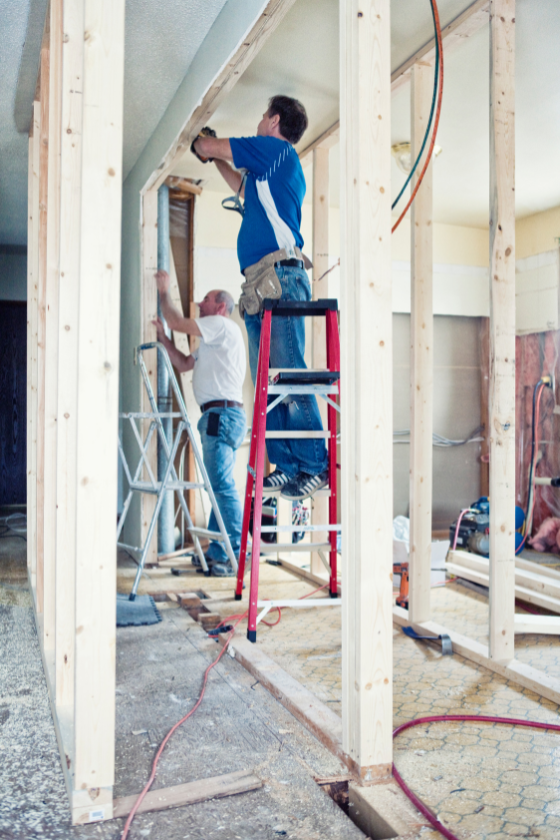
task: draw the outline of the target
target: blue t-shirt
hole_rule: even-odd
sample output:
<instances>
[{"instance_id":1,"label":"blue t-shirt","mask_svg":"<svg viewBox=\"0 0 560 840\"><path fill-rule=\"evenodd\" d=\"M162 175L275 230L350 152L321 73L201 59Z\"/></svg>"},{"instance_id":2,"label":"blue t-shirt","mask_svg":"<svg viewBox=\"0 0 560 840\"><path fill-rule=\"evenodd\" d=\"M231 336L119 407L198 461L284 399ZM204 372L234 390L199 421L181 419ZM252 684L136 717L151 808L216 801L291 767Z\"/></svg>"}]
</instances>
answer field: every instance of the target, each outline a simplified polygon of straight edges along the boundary
<instances>
[{"instance_id":1,"label":"blue t-shirt","mask_svg":"<svg viewBox=\"0 0 560 840\"><path fill-rule=\"evenodd\" d=\"M306 189L304 174L296 151L289 142L273 137L231 138L230 142L235 168L248 170L245 186L245 211L237 242L237 250L241 271L256 263L266 255L282 248L292 255L295 246L301 248L304 242L300 232L301 218L301 207Z\"/></svg>"}]
</instances>

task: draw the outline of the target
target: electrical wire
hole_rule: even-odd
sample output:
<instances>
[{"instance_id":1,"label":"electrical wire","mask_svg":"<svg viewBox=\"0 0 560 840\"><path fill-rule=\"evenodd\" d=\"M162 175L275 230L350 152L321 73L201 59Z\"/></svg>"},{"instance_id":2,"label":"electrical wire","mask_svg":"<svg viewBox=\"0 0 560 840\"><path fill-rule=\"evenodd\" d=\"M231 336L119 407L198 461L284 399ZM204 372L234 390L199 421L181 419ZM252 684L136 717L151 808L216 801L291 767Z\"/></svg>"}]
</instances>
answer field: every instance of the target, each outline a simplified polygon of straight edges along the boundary
<instances>
[{"instance_id":1,"label":"electrical wire","mask_svg":"<svg viewBox=\"0 0 560 840\"><path fill-rule=\"evenodd\" d=\"M437 51L439 51L439 77L438 82L439 86L435 120L430 145L423 168L420 174L410 197L404 209L398 219L392 228L392 234L397 229L407 212L415 198L428 168L430 164L437 135L440 120L443 91L444 71L443 48L439 12L436 0L430 0L436 35Z\"/></svg>"},{"instance_id":2,"label":"electrical wire","mask_svg":"<svg viewBox=\"0 0 560 840\"><path fill-rule=\"evenodd\" d=\"M399 726L393 732L393 740L402 732L409 728L428 723L449 722L484 722L527 727L560 732L560 725L512 718L508 718L480 715L437 715L415 719ZM441 833L447 840L459 840L459 838L443 825L425 804L407 785L393 762L392 769L393 775L407 797L437 831Z\"/></svg>"},{"instance_id":3,"label":"electrical wire","mask_svg":"<svg viewBox=\"0 0 560 840\"><path fill-rule=\"evenodd\" d=\"M432 437L434 446L438 446L443 448L459 446L474 442L481 442L485 439L479 435L483 428L481 425L473 431L469 437L460 440L450 439L436 433L433 433ZM393 438L406 437L410 435L410 429L404 430L393 430ZM402 440L394 439L393 444L410 444L410 440Z\"/></svg>"},{"instance_id":4,"label":"electrical wire","mask_svg":"<svg viewBox=\"0 0 560 840\"><path fill-rule=\"evenodd\" d=\"M398 203L411 180L423 154L432 125L436 104L438 89L440 58L440 48L435 21L433 3L431 3L432 15L434 22L434 26L436 30L435 47L436 52L434 73L434 84L431 107L428 122L421 147L417 157L405 182L396 198L392 204L391 209L393 210Z\"/></svg>"}]
</instances>

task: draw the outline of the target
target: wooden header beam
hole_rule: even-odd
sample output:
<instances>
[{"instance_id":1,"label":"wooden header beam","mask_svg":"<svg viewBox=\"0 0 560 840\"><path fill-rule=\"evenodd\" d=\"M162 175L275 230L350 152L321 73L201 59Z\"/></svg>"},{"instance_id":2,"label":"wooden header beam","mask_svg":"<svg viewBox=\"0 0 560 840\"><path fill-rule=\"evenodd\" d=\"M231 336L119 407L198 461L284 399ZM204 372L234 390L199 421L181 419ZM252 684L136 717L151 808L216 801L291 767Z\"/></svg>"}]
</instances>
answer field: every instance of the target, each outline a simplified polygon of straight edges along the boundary
<instances>
[{"instance_id":1,"label":"wooden header beam","mask_svg":"<svg viewBox=\"0 0 560 840\"><path fill-rule=\"evenodd\" d=\"M490 0L477 0L442 30L442 37L445 53L447 54L477 32L489 22L489 12ZM435 41L433 37L391 74L391 90L393 94L409 81L413 65L419 62L431 66L435 63ZM301 165L304 167L311 163L313 150L319 147L330 148L339 141L340 122L338 121L328 129L299 153Z\"/></svg>"}]
</instances>

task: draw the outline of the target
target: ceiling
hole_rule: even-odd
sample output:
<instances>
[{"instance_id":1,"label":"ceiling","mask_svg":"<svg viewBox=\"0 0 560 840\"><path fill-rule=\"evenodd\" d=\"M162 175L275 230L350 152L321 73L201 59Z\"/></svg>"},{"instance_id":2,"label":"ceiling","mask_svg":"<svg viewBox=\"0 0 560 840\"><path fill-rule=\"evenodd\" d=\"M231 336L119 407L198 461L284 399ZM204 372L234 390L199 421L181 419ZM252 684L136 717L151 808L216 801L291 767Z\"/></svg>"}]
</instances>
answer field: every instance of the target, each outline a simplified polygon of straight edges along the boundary
<instances>
[{"instance_id":1,"label":"ceiling","mask_svg":"<svg viewBox=\"0 0 560 840\"><path fill-rule=\"evenodd\" d=\"M300 97L308 109L310 127L300 146L304 146L338 119L338 0L298 0L217 112L211 122L221 136L252 134L271 94L282 92ZM226 0L127 0L126 18L123 174L129 173L185 75L197 51ZM519 217L560 204L560 168L554 159L560 144L560 3L556 0L517 0L516 128L517 210ZM444 101L438 142L444 149L434 166L436 220L485 227L488 213L488 33L483 30L447 58ZM13 112L22 104L15 94L27 61L27 81L38 54L30 55L31 37L24 51L29 12L46 0L0 0L0 244L25 244L27 221L27 135L18 133ZM432 36L429 0L392 0L392 67L396 67ZM392 142L409 140L409 92L405 86L392 100ZM207 189L224 189L210 166L204 167L187 153L175 173L208 180ZM471 0L438 0L444 25L470 4ZM338 156L336 147L332 150L331 201L338 204ZM393 180L395 194L403 177L394 165Z\"/></svg>"},{"instance_id":2,"label":"ceiling","mask_svg":"<svg viewBox=\"0 0 560 840\"><path fill-rule=\"evenodd\" d=\"M307 109L311 124L298 149L305 147L338 119L338 0L298 0L290 12L214 116L211 123L220 136L252 135L270 96L279 92L300 97ZM560 166L555 162L555 150L560 147L560 62L557 57L560 40L560 3L556 0L516 0L516 211L519 218L560 204ZM489 41L488 28L483 29L447 57L445 65L445 88L438 143L444 149L434 164L434 218L440 222L485 227L488 221L489 191L489 126L488 113ZM429 0L397 0L392 6L392 70L398 66L432 36ZM407 84L392 99L392 142L410 141L410 89ZM212 165L203 165L187 152L174 174L207 180L206 189L228 191ZM442 23L446 24L470 4L470 0L439 0ZM331 203L337 207L339 174L338 147L331 149ZM405 178L393 162L393 196L399 191Z\"/></svg>"}]
</instances>

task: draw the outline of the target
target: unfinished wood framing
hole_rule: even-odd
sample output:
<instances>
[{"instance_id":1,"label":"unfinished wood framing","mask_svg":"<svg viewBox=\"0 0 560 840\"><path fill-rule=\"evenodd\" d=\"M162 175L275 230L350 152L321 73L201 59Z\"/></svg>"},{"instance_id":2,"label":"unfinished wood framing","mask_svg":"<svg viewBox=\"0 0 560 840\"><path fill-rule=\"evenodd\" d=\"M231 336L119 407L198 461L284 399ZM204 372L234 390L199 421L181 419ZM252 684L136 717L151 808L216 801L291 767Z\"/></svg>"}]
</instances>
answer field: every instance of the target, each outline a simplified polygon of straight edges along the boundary
<instances>
[{"instance_id":1,"label":"unfinished wood framing","mask_svg":"<svg viewBox=\"0 0 560 840\"><path fill-rule=\"evenodd\" d=\"M157 269L157 224L158 208L157 189L153 188L141 196L142 208L141 257L142 295L141 322L142 326L141 343L157 341L156 329L153 323L158 314L157 291L155 276ZM144 545L157 502L155 495L141 493L141 545ZM153 392L157 395L157 353L151 352L146 355L145 359ZM157 564L158 526L157 520L146 560L146 564ZM147 456L153 475L157 476L157 436L154 434ZM141 390L141 411L152 412L149 399L139 375L137 384ZM143 421L143 440L148 433L149 421ZM149 479L147 470L145 470L144 481Z\"/></svg>"},{"instance_id":2,"label":"unfinished wood framing","mask_svg":"<svg viewBox=\"0 0 560 840\"><path fill-rule=\"evenodd\" d=\"M514 118L515 112L515 67L514 54L515 0L492 0L490 28L490 347L490 499L490 613L489 642L490 656L498 661L512 659L514 655L515 569L515 306L515 194L514 190L515 144Z\"/></svg>"},{"instance_id":3,"label":"unfinished wood framing","mask_svg":"<svg viewBox=\"0 0 560 840\"><path fill-rule=\"evenodd\" d=\"M312 208L313 240L312 260L313 264L313 276L312 291L313 299L328 298L328 276L323 276L328 269L329 247L329 147L317 146L313 152L313 204ZM311 322L312 336L312 364L314 369L326 369L326 318L312 318ZM311 499L311 524L323 524L328 522L328 499L322 495ZM311 554L311 571L315 574L326 570L317 551ZM327 428L327 403L320 398L318 405L323 424L323 428ZM311 542L324 542L325 533L311 532Z\"/></svg>"},{"instance_id":4,"label":"unfinished wood framing","mask_svg":"<svg viewBox=\"0 0 560 840\"><path fill-rule=\"evenodd\" d=\"M391 275L390 0L347 0L341 3L340 32L341 185L342 351L342 488L343 590L342 618L343 744L355 770L365 780L390 774L392 758L392 519L393 490L392 437L392 290Z\"/></svg>"},{"instance_id":5,"label":"unfinished wood framing","mask_svg":"<svg viewBox=\"0 0 560 840\"><path fill-rule=\"evenodd\" d=\"M432 163L430 163L412 206L411 225L411 302L410 335L411 352L410 363L410 531L410 584L409 607L411 620L424 621L430 618L432 520L433 352L433 280ZM420 150L429 120L433 86L433 69L424 65L414 64L411 73L411 157L414 162ZM424 155L412 180L411 189L416 186L425 161Z\"/></svg>"},{"instance_id":6,"label":"unfinished wood framing","mask_svg":"<svg viewBox=\"0 0 560 840\"><path fill-rule=\"evenodd\" d=\"M35 597L36 592L37 560L37 407L38 347L37 343L38 315L39 229L39 171L40 149L40 103L36 100L33 104L32 137L29 166L31 172L29 225L28 232L29 253L28 260L28 362L27 366L28 384L27 419L28 417L27 464L27 562L31 589Z\"/></svg>"},{"instance_id":7,"label":"unfinished wood framing","mask_svg":"<svg viewBox=\"0 0 560 840\"><path fill-rule=\"evenodd\" d=\"M30 427L37 429L37 453L34 467L34 441L31 435L30 535L37 521L37 581L34 603L44 667L74 824L112 817L114 767L116 510L117 492L118 361L122 158L122 92L124 45L124 0L73 0L52 0L41 55L39 102L35 103L31 150L29 255L31 299L30 319L37 324L37 357L31 325L27 360L31 374ZM33 590L34 539L29 547L29 572ZM32 394L36 367L37 398Z\"/></svg>"}]
</instances>

